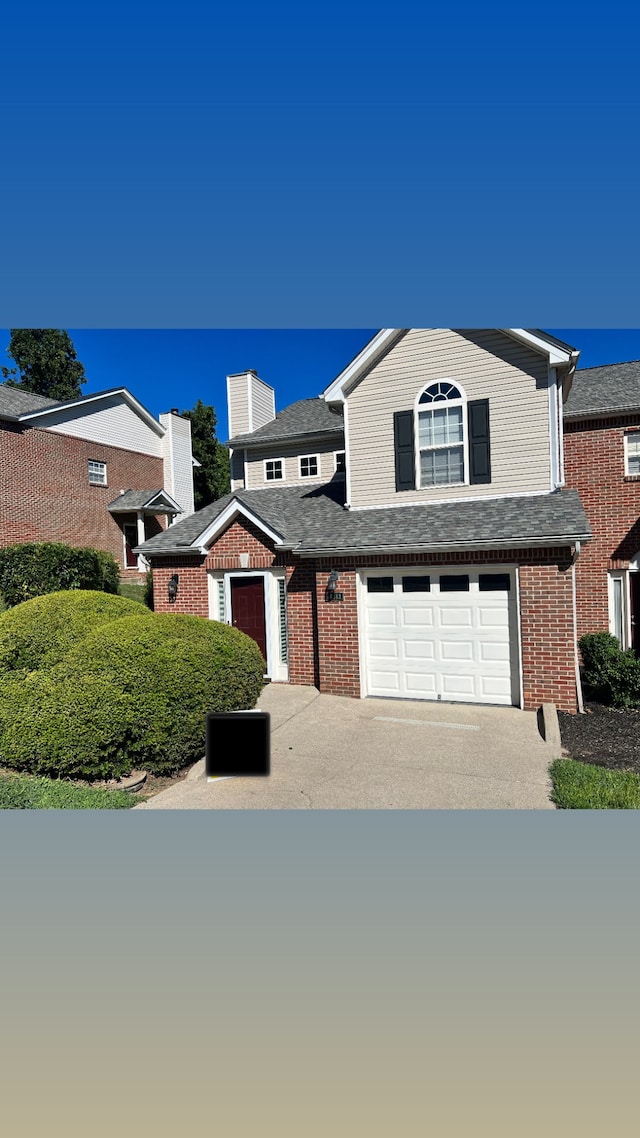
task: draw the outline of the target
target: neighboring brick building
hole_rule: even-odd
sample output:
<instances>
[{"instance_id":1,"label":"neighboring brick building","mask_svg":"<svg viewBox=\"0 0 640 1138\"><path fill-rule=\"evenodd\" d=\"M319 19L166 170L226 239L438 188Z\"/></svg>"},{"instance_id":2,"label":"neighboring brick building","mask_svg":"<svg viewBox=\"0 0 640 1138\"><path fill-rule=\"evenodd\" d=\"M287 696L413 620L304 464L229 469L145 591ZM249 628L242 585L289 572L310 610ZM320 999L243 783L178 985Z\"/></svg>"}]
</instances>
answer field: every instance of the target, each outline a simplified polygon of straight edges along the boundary
<instances>
[{"instance_id":1,"label":"neighboring brick building","mask_svg":"<svg viewBox=\"0 0 640 1138\"><path fill-rule=\"evenodd\" d=\"M155 610L188 612L234 624L253 637L263 650L268 676L275 681L315 684L321 691L355 697L367 695L505 704L534 709L547 700L573 712L578 705L574 564L592 535L576 489L562 488L562 402L579 353L552 337L524 330L444 330L382 330L318 399L301 400L276 415L274 392L251 371L228 377L233 492L140 547L153 566ZM170 600L169 583L173 576L178 594Z\"/></svg>"},{"instance_id":2,"label":"neighboring brick building","mask_svg":"<svg viewBox=\"0 0 640 1138\"><path fill-rule=\"evenodd\" d=\"M61 403L5 385L0 385L0 546L24 542L58 541L77 546L90 546L113 553L125 577L140 578L147 563L132 551L139 543L162 532L168 519L188 517L194 510L190 422L174 413L162 414L158 422L126 389L120 388Z\"/></svg>"},{"instance_id":3,"label":"neighboring brick building","mask_svg":"<svg viewBox=\"0 0 640 1138\"><path fill-rule=\"evenodd\" d=\"M631 647L640 652L640 360L576 371L564 412L564 446L566 483L578 491L593 530L593 540L581 551L576 565L577 589L578 637L586 633L607 630L617 636L624 648Z\"/></svg>"}]
</instances>

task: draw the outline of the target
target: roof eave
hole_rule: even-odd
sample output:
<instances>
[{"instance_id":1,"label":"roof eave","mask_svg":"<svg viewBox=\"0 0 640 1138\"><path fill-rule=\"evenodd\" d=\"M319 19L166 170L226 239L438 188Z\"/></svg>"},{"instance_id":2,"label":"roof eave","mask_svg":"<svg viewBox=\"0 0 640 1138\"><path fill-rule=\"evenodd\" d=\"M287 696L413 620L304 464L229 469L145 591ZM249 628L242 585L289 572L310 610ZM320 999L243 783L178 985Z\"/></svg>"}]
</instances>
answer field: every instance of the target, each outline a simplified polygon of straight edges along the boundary
<instances>
[{"instance_id":1,"label":"roof eave","mask_svg":"<svg viewBox=\"0 0 640 1138\"><path fill-rule=\"evenodd\" d=\"M566 534L535 538L517 538L482 540L467 542L414 543L410 545L387 545L343 547L322 547L301 549L294 547L283 547L301 557L352 556L365 556L381 554L405 554L487 550L562 547L571 547L577 542L586 542L592 539L592 533L582 533Z\"/></svg>"}]
</instances>

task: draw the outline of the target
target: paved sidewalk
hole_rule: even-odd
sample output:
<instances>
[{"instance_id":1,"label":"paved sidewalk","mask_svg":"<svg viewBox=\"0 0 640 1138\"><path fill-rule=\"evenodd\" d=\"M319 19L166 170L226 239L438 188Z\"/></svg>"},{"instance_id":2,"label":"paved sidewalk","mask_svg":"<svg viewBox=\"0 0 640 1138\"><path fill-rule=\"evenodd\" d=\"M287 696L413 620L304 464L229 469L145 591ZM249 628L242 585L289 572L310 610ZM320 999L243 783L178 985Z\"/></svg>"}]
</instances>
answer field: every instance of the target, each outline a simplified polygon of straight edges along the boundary
<instances>
[{"instance_id":1,"label":"paved sidewalk","mask_svg":"<svg viewBox=\"0 0 640 1138\"><path fill-rule=\"evenodd\" d=\"M207 782L204 772L204 759L192 769L186 779L134 809L308 809L393 808L554 809L549 799L548 765L559 753L555 747L544 742L539 733L536 714L512 708L376 699L356 700L319 694L315 688L273 684L266 686L257 707L270 713L272 730L271 775L267 778L241 778Z\"/></svg>"}]
</instances>

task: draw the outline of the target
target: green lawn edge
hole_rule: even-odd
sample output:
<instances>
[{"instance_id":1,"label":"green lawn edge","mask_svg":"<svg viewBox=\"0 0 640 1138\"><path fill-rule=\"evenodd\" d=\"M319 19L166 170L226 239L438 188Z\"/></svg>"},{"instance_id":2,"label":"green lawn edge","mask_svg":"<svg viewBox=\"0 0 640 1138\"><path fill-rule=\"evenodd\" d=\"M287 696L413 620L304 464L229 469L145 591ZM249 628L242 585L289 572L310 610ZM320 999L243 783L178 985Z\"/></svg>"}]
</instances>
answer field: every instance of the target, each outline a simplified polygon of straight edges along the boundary
<instances>
[{"instance_id":1,"label":"green lawn edge","mask_svg":"<svg viewBox=\"0 0 640 1138\"><path fill-rule=\"evenodd\" d=\"M549 768L552 785L551 801L560 809L640 809L640 776L631 772L615 771L570 759L563 758L554 761Z\"/></svg>"},{"instance_id":2,"label":"green lawn edge","mask_svg":"<svg viewBox=\"0 0 640 1138\"><path fill-rule=\"evenodd\" d=\"M0 779L0 809L129 809L145 799L141 796L124 791L85 787L80 787L62 780L54 780L41 776L1 774Z\"/></svg>"}]
</instances>

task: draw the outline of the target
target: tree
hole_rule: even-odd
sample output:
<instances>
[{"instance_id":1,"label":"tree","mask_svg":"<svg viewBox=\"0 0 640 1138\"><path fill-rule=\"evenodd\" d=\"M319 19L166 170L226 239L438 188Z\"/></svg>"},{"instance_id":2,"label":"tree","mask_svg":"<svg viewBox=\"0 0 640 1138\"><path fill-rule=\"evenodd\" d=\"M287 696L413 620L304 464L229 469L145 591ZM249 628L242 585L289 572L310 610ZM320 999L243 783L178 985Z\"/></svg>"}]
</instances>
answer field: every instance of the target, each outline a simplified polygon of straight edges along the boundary
<instances>
[{"instance_id":1,"label":"tree","mask_svg":"<svg viewBox=\"0 0 640 1138\"><path fill-rule=\"evenodd\" d=\"M216 437L216 416L214 408L198 400L192 410L181 413L191 421L192 447L193 456L201 465L194 468L194 494L196 511L228 493L230 489L230 465L228 448L219 442Z\"/></svg>"},{"instance_id":2,"label":"tree","mask_svg":"<svg viewBox=\"0 0 640 1138\"><path fill-rule=\"evenodd\" d=\"M18 366L13 368L2 366L1 370L5 380L11 386L59 401L77 398L82 395L81 387L86 381L83 365L77 358L74 346L67 332L60 329L11 329L7 354Z\"/></svg>"}]
</instances>

